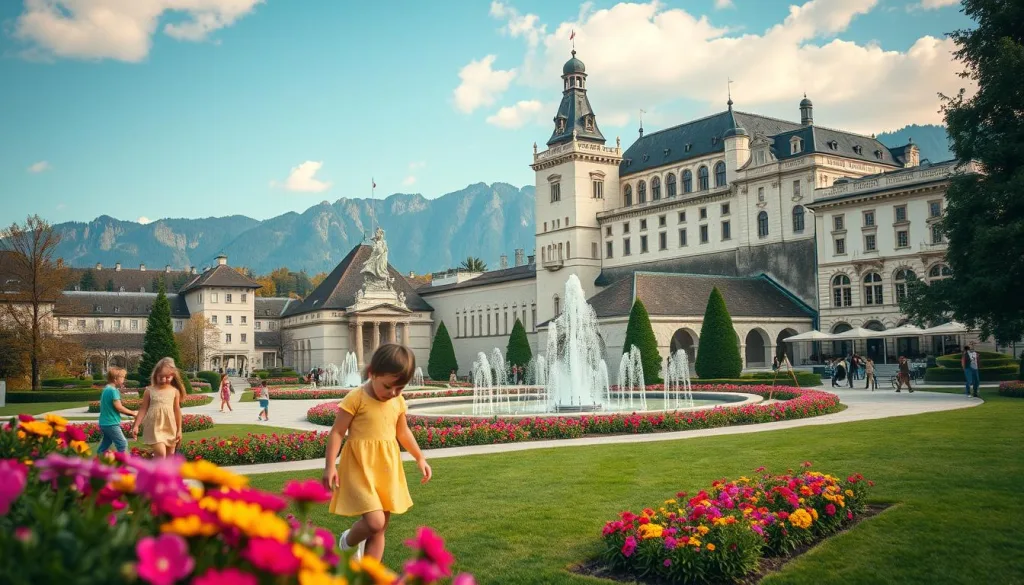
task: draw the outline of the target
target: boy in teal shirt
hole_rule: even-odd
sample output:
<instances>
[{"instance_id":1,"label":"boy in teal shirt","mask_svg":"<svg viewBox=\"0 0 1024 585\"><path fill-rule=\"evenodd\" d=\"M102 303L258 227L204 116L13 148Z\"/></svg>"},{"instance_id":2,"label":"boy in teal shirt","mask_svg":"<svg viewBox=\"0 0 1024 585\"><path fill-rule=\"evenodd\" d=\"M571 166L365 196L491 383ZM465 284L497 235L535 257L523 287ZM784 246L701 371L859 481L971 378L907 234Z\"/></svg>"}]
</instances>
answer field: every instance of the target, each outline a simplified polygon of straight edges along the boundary
<instances>
[{"instance_id":1,"label":"boy in teal shirt","mask_svg":"<svg viewBox=\"0 0 1024 585\"><path fill-rule=\"evenodd\" d=\"M123 386L127 372L123 368L111 367L107 373L107 386L103 389L100 399L100 413L98 423L102 437L97 453L102 453L106 451L113 445L118 452L127 452L128 443L121 427L121 413L135 418L137 413L122 406L119 388Z\"/></svg>"}]
</instances>

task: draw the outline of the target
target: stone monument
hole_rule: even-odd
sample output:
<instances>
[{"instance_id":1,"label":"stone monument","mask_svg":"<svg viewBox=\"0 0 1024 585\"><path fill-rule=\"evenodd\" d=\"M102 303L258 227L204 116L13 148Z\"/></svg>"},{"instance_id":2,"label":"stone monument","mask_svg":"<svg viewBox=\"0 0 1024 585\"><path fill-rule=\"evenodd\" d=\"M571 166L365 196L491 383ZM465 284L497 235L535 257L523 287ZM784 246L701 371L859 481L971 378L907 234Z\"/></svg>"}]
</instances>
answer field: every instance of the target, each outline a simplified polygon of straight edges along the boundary
<instances>
[{"instance_id":1,"label":"stone monument","mask_svg":"<svg viewBox=\"0 0 1024 585\"><path fill-rule=\"evenodd\" d=\"M370 255L361 268L360 273L363 277L363 285L356 295L356 302L350 309L356 311L383 304L387 304L406 309L405 294L394 290L394 278L390 273L388 259L388 247L383 228L377 227L371 241L371 250Z\"/></svg>"}]
</instances>

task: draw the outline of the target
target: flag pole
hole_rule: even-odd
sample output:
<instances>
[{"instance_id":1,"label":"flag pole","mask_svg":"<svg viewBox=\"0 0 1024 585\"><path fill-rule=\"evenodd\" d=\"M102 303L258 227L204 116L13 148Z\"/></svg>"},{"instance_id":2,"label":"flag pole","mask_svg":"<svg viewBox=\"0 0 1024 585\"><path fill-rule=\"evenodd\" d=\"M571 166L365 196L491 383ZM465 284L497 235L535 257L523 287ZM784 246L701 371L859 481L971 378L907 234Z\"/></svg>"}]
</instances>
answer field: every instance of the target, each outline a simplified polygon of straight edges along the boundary
<instances>
[{"instance_id":1,"label":"flag pole","mask_svg":"<svg viewBox=\"0 0 1024 585\"><path fill-rule=\"evenodd\" d=\"M372 229L370 237L372 238L375 233L377 226L377 221L375 209L375 179L371 176L371 199L370 210L372 217Z\"/></svg>"}]
</instances>

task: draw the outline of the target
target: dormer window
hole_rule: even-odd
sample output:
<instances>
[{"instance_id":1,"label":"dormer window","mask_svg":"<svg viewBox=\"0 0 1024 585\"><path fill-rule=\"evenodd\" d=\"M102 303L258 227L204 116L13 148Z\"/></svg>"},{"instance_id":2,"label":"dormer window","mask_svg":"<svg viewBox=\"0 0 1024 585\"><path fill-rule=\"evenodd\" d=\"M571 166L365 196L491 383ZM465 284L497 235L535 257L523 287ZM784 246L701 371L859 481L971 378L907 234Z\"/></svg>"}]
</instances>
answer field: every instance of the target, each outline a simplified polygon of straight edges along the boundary
<instances>
[{"instance_id":1,"label":"dormer window","mask_svg":"<svg viewBox=\"0 0 1024 585\"><path fill-rule=\"evenodd\" d=\"M663 156L667 157L670 153L671 149L669 148L665 148L663 152Z\"/></svg>"},{"instance_id":2,"label":"dormer window","mask_svg":"<svg viewBox=\"0 0 1024 585\"><path fill-rule=\"evenodd\" d=\"M686 145L685 143L684 151L686 152L690 152L692 145L691 143L687 143Z\"/></svg>"},{"instance_id":3,"label":"dormer window","mask_svg":"<svg viewBox=\"0 0 1024 585\"><path fill-rule=\"evenodd\" d=\"M794 136L791 140L791 154L797 154L803 151L803 139Z\"/></svg>"},{"instance_id":4,"label":"dormer window","mask_svg":"<svg viewBox=\"0 0 1024 585\"><path fill-rule=\"evenodd\" d=\"M856 154L861 155L863 152L862 146L858 145L853 146L853 150Z\"/></svg>"},{"instance_id":5,"label":"dormer window","mask_svg":"<svg viewBox=\"0 0 1024 585\"><path fill-rule=\"evenodd\" d=\"M717 136L713 136L715 137L712 137L711 142L712 145L716 145L718 141L718 137Z\"/></svg>"},{"instance_id":6,"label":"dormer window","mask_svg":"<svg viewBox=\"0 0 1024 585\"><path fill-rule=\"evenodd\" d=\"M881 160L882 160L883 156L883 154L881 150L877 150L877 148L874 152L876 159Z\"/></svg>"},{"instance_id":7,"label":"dormer window","mask_svg":"<svg viewBox=\"0 0 1024 585\"><path fill-rule=\"evenodd\" d=\"M100 313L101 311L101 306L99 305L94 305L94 313Z\"/></svg>"},{"instance_id":8,"label":"dormer window","mask_svg":"<svg viewBox=\"0 0 1024 585\"><path fill-rule=\"evenodd\" d=\"M827 142L828 146L831 150L836 150L838 149L838 145L837 141L833 140Z\"/></svg>"},{"instance_id":9,"label":"dormer window","mask_svg":"<svg viewBox=\"0 0 1024 585\"><path fill-rule=\"evenodd\" d=\"M645 162L649 159L649 155L647 153L643 153L642 157Z\"/></svg>"},{"instance_id":10,"label":"dormer window","mask_svg":"<svg viewBox=\"0 0 1024 585\"><path fill-rule=\"evenodd\" d=\"M587 115L585 118L585 127L587 131L594 131L594 115Z\"/></svg>"}]
</instances>

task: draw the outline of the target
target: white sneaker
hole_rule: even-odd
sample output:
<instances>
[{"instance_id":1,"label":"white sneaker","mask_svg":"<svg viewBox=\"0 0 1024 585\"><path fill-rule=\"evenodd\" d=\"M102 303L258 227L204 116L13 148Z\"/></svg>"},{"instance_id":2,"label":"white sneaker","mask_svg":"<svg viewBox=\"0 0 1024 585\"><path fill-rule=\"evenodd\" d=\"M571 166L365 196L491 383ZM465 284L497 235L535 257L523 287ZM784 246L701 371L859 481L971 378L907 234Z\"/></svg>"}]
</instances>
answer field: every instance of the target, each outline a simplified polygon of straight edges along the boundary
<instances>
[{"instance_id":1,"label":"white sneaker","mask_svg":"<svg viewBox=\"0 0 1024 585\"><path fill-rule=\"evenodd\" d=\"M347 544L347 537L350 531L351 530L345 530L339 538L339 548L343 551L351 550L353 547ZM361 541L355 548L357 549L353 557L357 561L361 560L364 553L365 541Z\"/></svg>"}]
</instances>

